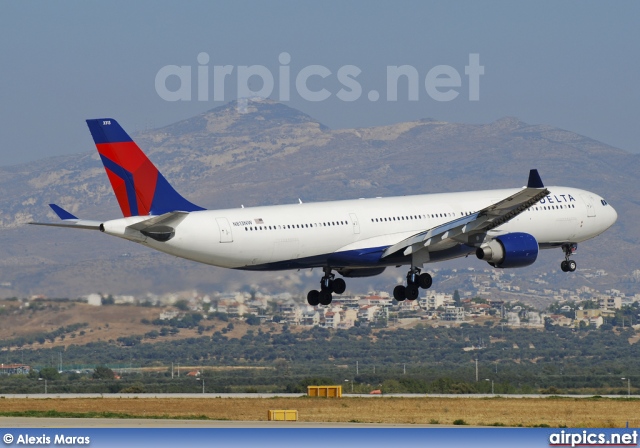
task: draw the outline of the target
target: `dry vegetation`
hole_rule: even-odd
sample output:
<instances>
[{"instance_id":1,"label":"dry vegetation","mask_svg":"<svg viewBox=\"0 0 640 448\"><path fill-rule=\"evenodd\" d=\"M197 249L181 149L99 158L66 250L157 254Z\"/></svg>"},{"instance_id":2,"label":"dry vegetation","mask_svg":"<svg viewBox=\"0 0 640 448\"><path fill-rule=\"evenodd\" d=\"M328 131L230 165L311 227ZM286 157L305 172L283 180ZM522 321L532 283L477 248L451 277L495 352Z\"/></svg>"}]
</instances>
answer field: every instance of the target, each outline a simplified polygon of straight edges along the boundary
<instances>
[{"instance_id":1,"label":"dry vegetation","mask_svg":"<svg viewBox=\"0 0 640 448\"><path fill-rule=\"evenodd\" d=\"M388 397L327 399L305 398L205 398L201 399L185 398L115 398L59 399L0 399L1 412L28 411L50 411L83 413L94 412L111 412L146 418L161 417L200 418L204 416L214 420L263 421L267 419L267 411L271 409L298 409L300 422L340 422L434 424L449 425L460 418L468 425L533 426L540 425L578 427L624 427L628 422L631 427L640 427L640 401L623 399L519 398L397 398Z\"/></svg>"},{"instance_id":2,"label":"dry vegetation","mask_svg":"<svg viewBox=\"0 0 640 448\"><path fill-rule=\"evenodd\" d=\"M44 301L45 308L35 311L20 308L21 302L0 301L0 306L4 305L7 309L0 317L0 338L7 339L33 334L37 332L49 332L61 327L77 323L87 323L88 327L81 329L85 332L81 336L79 329L74 337L57 338L53 343L47 340L44 344L34 344L35 348L50 348L74 344L81 345L93 342L115 340L122 336L142 335L152 330L160 330L158 326L141 324L141 319L153 320L159 317L160 313L174 307L146 307L121 305L109 306L91 306L85 303ZM180 329L179 334L155 339L145 339L144 342L160 342L168 340L202 336L194 329ZM234 329L226 334L231 338L241 338L251 327L241 322L234 321ZM211 321L205 320L202 325L215 327L203 334L209 336L225 327L228 323L217 320ZM276 331L282 328L276 325Z\"/></svg>"},{"instance_id":3,"label":"dry vegetation","mask_svg":"<svg viewBox=\"0 0 640 448\"><path fill-rule=\"evenodd\" d=\"M101 340L116 339L121 336L132 334L141 334L150 330L151 326L145 326L140 323L141 318L153 319L157 318L161 310L154 308L150 308L127 306L105 306L97 307L88 305L84 303L68 302L55 303L47 301L43 303L47 308L36 311L15 312L19 304L11 303L7 305L8 311L0 317L0 338L7 339L32 334L38 332L49 332L61 327L77 323L89 323L88 327L83 329L86 334L74 338L66 337L64 341L58 339L53 343L47 341L42 347L64 346L71 344L84 344Z\"/></svg>"}]
</instances>

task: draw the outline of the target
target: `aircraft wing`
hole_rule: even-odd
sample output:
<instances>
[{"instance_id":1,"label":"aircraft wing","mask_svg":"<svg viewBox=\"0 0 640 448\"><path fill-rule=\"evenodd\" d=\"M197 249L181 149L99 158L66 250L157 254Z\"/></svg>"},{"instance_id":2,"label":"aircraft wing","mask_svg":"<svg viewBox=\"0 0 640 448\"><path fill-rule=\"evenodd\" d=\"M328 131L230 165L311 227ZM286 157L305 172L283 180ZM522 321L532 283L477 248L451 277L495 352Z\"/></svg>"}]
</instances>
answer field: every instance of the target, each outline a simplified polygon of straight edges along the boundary
<instances>
[{"instance_id":1,"label":"aircraft wing","mask_svg":"<svg viewBox=\"0 0 640 448\"><path fill-rule=\"evenodd\" d=\"M139 232L143 235L158 241L165 242L172 238L175 234L175 229L186 217L190 213L181 211L175 211L156 216L150 217L150 218L128 226L125 231L128 233L132 231Z\"/></svg>"},{"instance_id":2,"label":"aircraft wing","mask_svg":"<svg viewBox=\"0 0 640 448\"><path fill-rule=\"evenodd\" d=\"M549 194L548 190L544 187L536 170L531 169L528 186L516 193L479 211L418 233L387 248L383 253L382 258L404 249L403 254L408 255L437 244L451 242L456 244L461 243L473 245L482 241L473 241L474 236L482 234L511 220Z\"/></svg>"},{"instance_id":3,"label":"aircraft wing","mask_svg":"<svg viewBox=\"0 0 640 448\"><path fill-rule=\"evenodd\" d=\"M49 205L62 221L57 223L47 223L31 222L28 224L35 225L59 227L74 228L94 230L99 230L100 228L101 221L97 221L80 219L56 204L49 204Z\"/></svg>"}]
</instances>

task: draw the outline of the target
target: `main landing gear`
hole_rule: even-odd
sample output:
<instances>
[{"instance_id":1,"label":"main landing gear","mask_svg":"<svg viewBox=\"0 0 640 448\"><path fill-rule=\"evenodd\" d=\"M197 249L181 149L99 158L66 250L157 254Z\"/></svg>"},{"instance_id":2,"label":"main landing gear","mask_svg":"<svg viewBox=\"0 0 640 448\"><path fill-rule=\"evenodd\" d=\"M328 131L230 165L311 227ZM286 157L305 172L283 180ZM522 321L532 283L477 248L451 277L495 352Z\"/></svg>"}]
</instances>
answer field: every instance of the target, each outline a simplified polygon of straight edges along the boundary
<instances>
[{"instance_id":1,"label":"main landing gear","mask_svg":"<svg viewBox=\"0 0 640 448\"><path fill-rule=\"evenodd\" d=\"M421 273L421 269L414 267L407 273L407 286L399 285L395 287L393 293L394 299L400 302L406 299L412 301L417 299L419 295L419 288L426 289L431 288L432 282L432 277L427 273Z\"/></svg>"},{"instance_id":2,"label":"main landing gear","mask_svg":"<svg viewBox=\"0 0 640 448\"><path fill-rule=\"evenodd\" d=\"M335 274L331 273L331 268L328 267L324 268L325 275L322 277L320 282L321 286L320 291L316 290L311 290L307 296L307 301L309 305L316 306L320 304L325 305L329 305L332 301L332 294L334 293L340 295L346 290L346 282L341 278L335 278Z\"/></svg>"},{"instance_id":3,"label":"main landing gear","mask_svg":"<svg viewBox=\"0 0 640 448\"><path fill-rule=\"evenodd\" d=\"M570 259L571 255L575 253L577 249L577 244L566 244L561 247L565 255L565 260L561 264L561 270L564 272L574 272L577 267L576 261Z\"/></svg>"}]
</instances>

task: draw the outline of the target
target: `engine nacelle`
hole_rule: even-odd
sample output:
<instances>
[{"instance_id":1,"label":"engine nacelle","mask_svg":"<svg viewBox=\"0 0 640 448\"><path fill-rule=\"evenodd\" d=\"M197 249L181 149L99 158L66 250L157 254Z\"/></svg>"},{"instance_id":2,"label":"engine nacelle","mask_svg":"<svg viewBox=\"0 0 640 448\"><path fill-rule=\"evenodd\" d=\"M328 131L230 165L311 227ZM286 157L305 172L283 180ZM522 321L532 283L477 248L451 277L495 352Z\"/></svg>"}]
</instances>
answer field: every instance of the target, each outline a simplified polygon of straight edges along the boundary
<instances>
[{"instance_id":1,"label":"engine nacelle","mask_svg":"<svg viewBox=\"0 0 640 448\"><path fill-rule=\"evenodd\" d=\"M513 268L529 266L536 261L539 249L537 241L532 235L525 233L510 233L504 235L498 236L494 239L484 244L476 250L476 254L477 258L486 261L495 268Z\"/></svg>"}]
</instances>

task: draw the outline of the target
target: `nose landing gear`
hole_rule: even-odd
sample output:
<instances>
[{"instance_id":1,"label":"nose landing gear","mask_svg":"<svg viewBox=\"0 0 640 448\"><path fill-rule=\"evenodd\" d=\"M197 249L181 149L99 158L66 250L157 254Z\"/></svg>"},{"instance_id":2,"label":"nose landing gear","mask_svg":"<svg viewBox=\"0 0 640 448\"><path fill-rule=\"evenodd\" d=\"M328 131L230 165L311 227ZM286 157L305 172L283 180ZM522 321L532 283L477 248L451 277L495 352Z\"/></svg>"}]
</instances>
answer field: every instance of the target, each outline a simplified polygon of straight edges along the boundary
<instances>
[{"instance_id":1,"label":"nose landing gear","mask_svg":"<svg viewBox=\"0 0 640 448\"><path fill-rule=\"evenodd\" d=\"M571 243L573 244L566 244L561 247L565 255L565 260L561 264L561 270L564 272L574 272L577 267L576 261L570 259L571 255L573 255L577 250L577 244Z\"/></svg>"}]
</instances>

